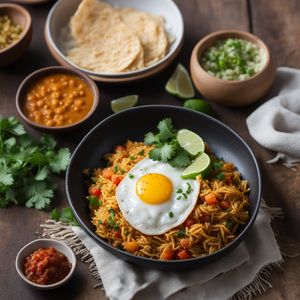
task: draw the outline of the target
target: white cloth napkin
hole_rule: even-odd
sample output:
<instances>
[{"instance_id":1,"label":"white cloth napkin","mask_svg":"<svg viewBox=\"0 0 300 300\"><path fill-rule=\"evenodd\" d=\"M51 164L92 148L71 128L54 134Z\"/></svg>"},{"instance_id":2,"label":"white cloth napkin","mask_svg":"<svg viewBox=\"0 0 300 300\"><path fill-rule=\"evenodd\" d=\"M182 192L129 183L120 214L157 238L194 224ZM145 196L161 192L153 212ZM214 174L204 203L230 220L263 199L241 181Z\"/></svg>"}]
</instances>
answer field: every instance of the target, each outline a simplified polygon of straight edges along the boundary
<instances>
[{"instance_id":1,"label":"white cloth napkin","mask_svg":"<svg viewBox=\"0 0 300 300\"><path fill-rule=\"evenodd\" d=\"M251 136L262 146L266 148L277 152L277 156L268 162L272 163L282 159L287 166L293 166L295 163L300 162L300 70L284 67L277 68L277 75L272 93L274 97L262 105L249 116L246 121Z\"/></svg>"},{"instance_id":2,"label":"white cloth napkin","mask_svg":"<svg viewBox=\"0 0 300 300\"><path fill-rule=\"evenodd\" d=\"M203 299L210 300L214 299L217 300L228 299L246 286L256 281L257 288L260 289L259 272L267 266L281 262L282 258L270 224L270 214L261 208L254 224L246 238L238 247L226 256L216 261L192 270L181 272L166 272L144 268L122 261L104 250L85 234L83 230L79 227L72 227L72 229L90 252L94 259L104 287L107 297L112 300L125 300L134 299L153 300L174 299L178 300L182 299L197 300ZM255 290L255 283L253 287Z\"/></svg>"}]
</instances>

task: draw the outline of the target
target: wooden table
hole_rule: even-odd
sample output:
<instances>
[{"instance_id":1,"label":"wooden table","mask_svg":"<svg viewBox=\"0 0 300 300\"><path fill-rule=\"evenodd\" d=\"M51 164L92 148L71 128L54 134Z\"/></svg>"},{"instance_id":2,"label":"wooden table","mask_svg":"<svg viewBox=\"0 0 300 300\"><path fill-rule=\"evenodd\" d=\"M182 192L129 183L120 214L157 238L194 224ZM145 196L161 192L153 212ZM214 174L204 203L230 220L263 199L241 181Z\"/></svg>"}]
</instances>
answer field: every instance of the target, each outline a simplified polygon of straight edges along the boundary
<instances>
[{"instance_id":1,"label":"wooden table","mask_svg":"<svg viewBox=\"0 0 300 300\"><path fill-rule=\"evenodd\" d=\"M185 23L185 39L184 46L177 60L188 66L191 51L196 42L206 34L216 30L232 28L253 32L260 37L270 46L277 64L298 68L300 67L300 49L299 45L300 29L300 2L296 0L187 0L176 0L183 15ZM40 291L31 289L18 277L14 266L14 262L17 251L26 243L36 238L40 232L39 225L48 218L50 213L22 207L12 207L0 210L0 300L37 299L105 299L104 292L99 289L93 289L94 280L89 272L87 264L78 263L75 275L67 285L54 291ZM217 105L213 105L217 118L226 123L240 134L251 146L260 164L263 178L263 196L269 205L282 207L285 213L285 220L274 220L273 224L282 250L290 254L296 254L291 249L298 251L299 245L295 241L300 235L297 231L299 227L300 206L296 201L300 191L300 171L294 172L280 165L269 165L264 162L275 154L260 147L249 135L245 122L246 118L263 100L255 105L243 108L230 108ZM0 113L5 116L12 115L16 116L15 97L16 91L21 81L34 70L51 65L56 65L49 52L44 41L43 30L44 23L51 4L27 6L33 17L33 39L30 47L22 59L15 64L0 70ZM175 63L158 76L140 83L127 86L109 85L99 84L101 96L101 104L93 119L88 125L79 132L55 136L61 146L69 146L72 150L88 130L94 125L110 114L110 100L117 97L135 93L140 95L140 104L165 104L182 105L182 101L167 94L164 90L164 84L174 69ZM300 256L286 259L281 269L273 269L271 281L273 287L258 299L300 299ZM55 196L54 207L67 207L66 197L63 183L65 178L58 178L59 188ZM29 129L32 134L39 136L38 132Z\"/></svg>"}]
</instances>

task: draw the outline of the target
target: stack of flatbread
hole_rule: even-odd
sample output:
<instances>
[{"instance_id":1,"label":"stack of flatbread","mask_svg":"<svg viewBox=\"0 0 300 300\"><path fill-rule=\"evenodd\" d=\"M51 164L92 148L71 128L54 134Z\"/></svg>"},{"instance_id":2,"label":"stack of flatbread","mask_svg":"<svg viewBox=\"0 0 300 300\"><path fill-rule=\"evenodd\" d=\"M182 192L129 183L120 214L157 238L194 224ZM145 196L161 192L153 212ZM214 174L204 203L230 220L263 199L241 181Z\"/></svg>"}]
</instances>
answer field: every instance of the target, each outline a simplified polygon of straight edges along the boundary
<instances>
[{"instance_id":1,"label":"stack of flatbread","mask_svg":"<svg viewBox=\"0 0 300 300\"><path fill-rule=\"evenodd\" d=\"M97 0L83 0L74 15L70 21L70 30L76 46L68 51L67 56L72 62L81 67L89 70L98 72L121 73L141 69L149 66L160 60L166 55L169 46L168 37L164 28L164 18L140 11L132 8L115 8L108 4Z\"/></svg>"}]
</instances>

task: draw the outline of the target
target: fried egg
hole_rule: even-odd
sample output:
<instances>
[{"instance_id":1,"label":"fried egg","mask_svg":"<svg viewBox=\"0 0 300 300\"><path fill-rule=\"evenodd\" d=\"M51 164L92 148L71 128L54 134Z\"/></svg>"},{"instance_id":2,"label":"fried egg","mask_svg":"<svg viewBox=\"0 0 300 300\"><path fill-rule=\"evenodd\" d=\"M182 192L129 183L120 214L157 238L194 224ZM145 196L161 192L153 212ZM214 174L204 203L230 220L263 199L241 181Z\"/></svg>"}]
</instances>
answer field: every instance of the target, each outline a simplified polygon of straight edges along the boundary
<instances>
[{"instance_id":1,"label":"fried egg","mask_svg":"<svg viewBox=\"0 0 300 300\"><path fill-rule=\"evenodd\" d=\"M182 170L174 168L169 164L145 158L134 166L124 178L117 188L116 193L117 202L124 217L132 227L147 235L160 235L181 224L185 221L194 208L199 195L200 185L197 180L183 180L181 177Z\"/></svg>"}]
</instances>

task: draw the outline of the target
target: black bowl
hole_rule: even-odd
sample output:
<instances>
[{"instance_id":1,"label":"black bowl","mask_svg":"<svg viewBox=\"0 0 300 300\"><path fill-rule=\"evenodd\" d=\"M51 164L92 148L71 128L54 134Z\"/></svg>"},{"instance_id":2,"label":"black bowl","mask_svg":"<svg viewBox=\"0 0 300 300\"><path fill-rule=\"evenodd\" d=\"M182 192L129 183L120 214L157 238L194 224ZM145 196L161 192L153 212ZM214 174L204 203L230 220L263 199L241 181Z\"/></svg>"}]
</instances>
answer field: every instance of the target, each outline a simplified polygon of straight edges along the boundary
<instances>
[{"instance_id":1,"label":"black bowl","mask_svg":"<svg viewBox=\"0 0 300 300\"><path fill-rule=\"evenodd\" d=\"M69 203L77 220L85 232L102 247L123 260L147 267L164 270L180 270L189 269L216 260L231 251L243 240L257 216L261 197L261 179L257 162L249 146L232 130L228 126L213 118L204 114L180 107L163 105L151 105L132 108L108 117L93 128L84 138L74 151L66 175L66 190ZM102 159L104 154L111 152L114 146L125 142L129 139L135 141L142 141L145 133L156 130L157 122L167 117L171 117L175 128L187 128L199 134L209 145L216 155L234 163L244 178L248 180L251 188L250 197L250 220L237 237L228 245L213 254L202 257L183 260L164 261L136 256L129 253L113 247L104 240L95 234L93 225L91 224L87 202L85 198L88 192L81 171L86 168L94 168L105 165Z\"/></svg>"}]
</instances>

